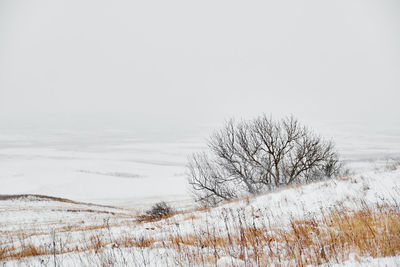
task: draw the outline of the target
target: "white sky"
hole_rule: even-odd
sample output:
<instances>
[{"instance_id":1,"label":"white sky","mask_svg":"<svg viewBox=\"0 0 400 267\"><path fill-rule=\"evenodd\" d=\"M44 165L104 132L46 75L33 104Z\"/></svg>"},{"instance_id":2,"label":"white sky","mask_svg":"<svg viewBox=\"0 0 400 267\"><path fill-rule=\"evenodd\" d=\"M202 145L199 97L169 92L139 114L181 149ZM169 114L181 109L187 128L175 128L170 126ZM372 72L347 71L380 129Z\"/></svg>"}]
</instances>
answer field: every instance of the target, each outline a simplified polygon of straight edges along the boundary
<instances>
[{"instance_id":1,"label":"white sky","mask_svg":"<svg viewBox=\"0 0 400 267\"><path fill-rule=\"evenodd\" d=\"M100 122L117 118L121 123L142 125L178 125L217 124L229 117L250 117L263 113L279 116L293 114L307 121L333 121L360 122L374 127L375 123L400 124L400 0L352 1L310 1L205 1L85 1L81 0L55 1L36 1L0 0L0 120L5 121L24 121L54 119L60 121L96 117Z\"/></svg>"}]
</instances>

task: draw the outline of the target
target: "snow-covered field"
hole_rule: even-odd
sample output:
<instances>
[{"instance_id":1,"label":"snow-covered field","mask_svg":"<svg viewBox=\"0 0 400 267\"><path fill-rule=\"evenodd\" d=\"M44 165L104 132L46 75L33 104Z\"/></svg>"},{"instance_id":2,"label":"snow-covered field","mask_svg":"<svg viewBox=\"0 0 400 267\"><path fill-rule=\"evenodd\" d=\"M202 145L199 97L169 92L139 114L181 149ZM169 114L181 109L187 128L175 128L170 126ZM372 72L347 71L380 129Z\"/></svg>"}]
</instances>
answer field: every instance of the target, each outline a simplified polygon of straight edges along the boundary
<instances>
[{"instance_id":1,"label":"snow-covered field","mask_svg":"<svg viewBox=\"0 0 400 267\"><path fill-rule=\"evenodd\" d=\"M173 240L206 235L212 233L221 238L230 233L235 233L243 221L258 228L286 229L293 220L319 220L326 214L339 208L353 211L368 208L375 210L378 205L398 205L400 201L400 167L397 163L400 158L400 136L395 133L367 134L354 135L339 133L332 134L345 161L352 172L348 177L284 189L256 197L224 204L214 209L196 209L190 199L185 174L186 159L189 154L204 148L204 140L168 140L161 142L145 139L135 139L127 133L113 133L106 135L64 134L32 135L1 134L0 139L0 195L19 194L39 194L71 199L75 201L34 196L4 197L0 201L0 253L18 255L4 260L4 266L53 266L55 261L58 266L93 266L104 265L149 266L204 265L216 263L220 266L243 266L250 264L234 250L231 254L221 250L210 251L210 247L180 240L187 245L173 248ZM164 220L152 222L138 221L138 216L153 203L163 199L179 210L178 214ZM400 257L373 257L369 255L342 257L346 266L358 266L360 262L369 266L395 266L400 264ZM35 248L37 256L16 254L20 248L33 252L30 248ZM191 258L195 253L199 258L203 251L206 258L196 261ZM338 264L333 260L329 264Z\"/></svg>"},{"instance_id":2,"label":"snow-covered field","mask_svg":"<svg viewBox=\"0 0 400 267\"><path fill-rule=\"evenodd\" d=\"M23 131L1 131L0 136L0 194L42 194L101 204L112 204L128 207L146 206L159 200L174 201L179 204L190 203L190 196L185 177L187 158L191 153L204 149L206 136L194 138L179 138L174 136L166 138L151 137L141 134L139 138L134 131L49 131L30 129ZM341 153L348 166L356 170L370 170L392 160L400 159L400 131L387 131L365 132L358 129L352 131L351 128L344 130L321 127L326 131L319 131L328 138L334 138Z\"/></svg>"},{"instance_id":3,"label":"snow-covered field","mask_svg":"<svg viewBox=\"0 0 400 267\"><path fill-rule=\"evenodd\" d=\"M21 135L0 134L0 181L2 185L0 189L0 194L42 194L104 204L116 204L124 206L135 206L153 202L162 199L169 201L186 201L190 199L184 174L187 155L200 149L205 144L183 141L173 141L159 142L147 139L134 139L131 135L124 133L82 133L76 134L65 132L51 134Z\"/></svg>"}]
</instances>

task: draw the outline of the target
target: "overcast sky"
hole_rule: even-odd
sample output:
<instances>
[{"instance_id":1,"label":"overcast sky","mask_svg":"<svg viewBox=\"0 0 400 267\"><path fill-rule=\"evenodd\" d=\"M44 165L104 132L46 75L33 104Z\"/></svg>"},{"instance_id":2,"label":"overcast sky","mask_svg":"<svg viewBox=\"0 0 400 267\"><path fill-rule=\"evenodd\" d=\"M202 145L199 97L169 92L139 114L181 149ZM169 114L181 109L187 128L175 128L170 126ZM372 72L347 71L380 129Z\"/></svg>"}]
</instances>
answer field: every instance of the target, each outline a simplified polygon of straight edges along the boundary
<instances>
[{"instance_id":1,"label":"overcast sky","mask_svg":"<svg viewBox=\"0 0 400 267\"><path fill-rule=\"evenodd\" d=\"M307 121L341 121L366 123L400 124L400 0L321 1L217 1L163 1L73 1L36 1L0 0L0 117L2 121L41 120L50 117L60 121L87 118L118 118L122 123L142 125L172 124L217 124L231 116L247 118L263 113L279 116L293 114Z\"/></svg>"}]
</instances>

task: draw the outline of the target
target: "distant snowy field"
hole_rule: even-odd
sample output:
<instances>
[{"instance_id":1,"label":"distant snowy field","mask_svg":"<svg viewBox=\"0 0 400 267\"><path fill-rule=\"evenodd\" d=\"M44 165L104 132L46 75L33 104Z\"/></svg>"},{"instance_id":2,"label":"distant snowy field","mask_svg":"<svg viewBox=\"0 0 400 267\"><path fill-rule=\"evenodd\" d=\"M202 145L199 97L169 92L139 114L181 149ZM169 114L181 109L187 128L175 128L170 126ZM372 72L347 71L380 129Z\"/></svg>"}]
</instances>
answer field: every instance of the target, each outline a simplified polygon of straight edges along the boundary
<instances>
[{"instance_id":1,"label":"distant snowy field","mask_svg":"<svg viewBox=\"0 0 400 267\"><path fill-rule=\"evenodd\" d=\"M16 135L0 135L0 181L2 185L0 189L0 194L20 194L31 193L63 197L77 200L108 204L129 205L139 203L152 202L156 199L175 200L189 199L184 172L188 154L201 148L201 144L190 142L158 142L146 140L138 140L121 133L114 133L110 135L63 133L55 133L38 136Z\"/></svg>"},{"instance_id":2,"label":"distant snowy field","mask_svg":"<svg viewBox=\"0 0 400 267\"><path fill-rule=\"evenodd\" d=\"M187 157L192 153L206 148L206 138L168 138L160 139L148 136L137 137L134 132L125 131L91 132L43 131L32 130L22 132L0 131L0 194L40 194L68 198L73 200L130 207L146 206L159 200L171 201L179 205L190 204L190 195L185 176ZM376 132L372 134L361 131L352 131L328 130L320 132L326 137L334 139L347 165L354 170L371 170L393 159L400 159L400 131Z\"/></svg>"}]
</instances>

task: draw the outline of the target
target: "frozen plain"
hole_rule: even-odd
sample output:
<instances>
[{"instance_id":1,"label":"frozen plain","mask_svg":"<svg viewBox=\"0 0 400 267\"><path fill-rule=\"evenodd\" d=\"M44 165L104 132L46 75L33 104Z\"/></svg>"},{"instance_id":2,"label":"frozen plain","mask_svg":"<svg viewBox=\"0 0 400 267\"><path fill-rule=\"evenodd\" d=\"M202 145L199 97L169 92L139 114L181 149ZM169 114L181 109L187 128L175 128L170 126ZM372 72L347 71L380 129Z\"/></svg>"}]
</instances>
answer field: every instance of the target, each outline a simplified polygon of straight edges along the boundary
<instances>
[{"instance_id":1,"label":"frozen plain","mask_svg":"<svg viewBox=\"0 0 400 267\"><path fill-rule=\"evenodd\" d=\"M130 132L104 132L100 134L95 132L85 132L75 133L58 131L50 133L39 131L33 134L0 134L0 177L1 185L0 194L38 194L55 196L103 204L114 204L126 206L135 206L153 202L162 199L168 201L189 199L188 190L185 178L185 167L187 155L202 148L202 144L194 142L182 141L157 141L146 138L137 138Z\"/></svg>"},{"instance_id":2,"label":"frozen plain","mask_svg":"<svg viewBox=\"0 0 400 267\"><path fill-rule=\"evenodd\" d=\"M187 158L191 153L205 149L207 135L199 136L187 135L183 137L137 134L133 131L119 131L114 129L110 131L75 131L26 129L22 131L3 131L0 135L0 194L41 194L100 204L110 204L127 207L146 206L159 200L174 201L181 204L190 202L190 194L185 175ZM375 168L391 160L400 159L400 129L383 130L375 129L368 132L354 126L335 129L324 126L318 131L324 136L335 141L343 159L352 170L366 170Z\"/></svg>"}]
</instances>

